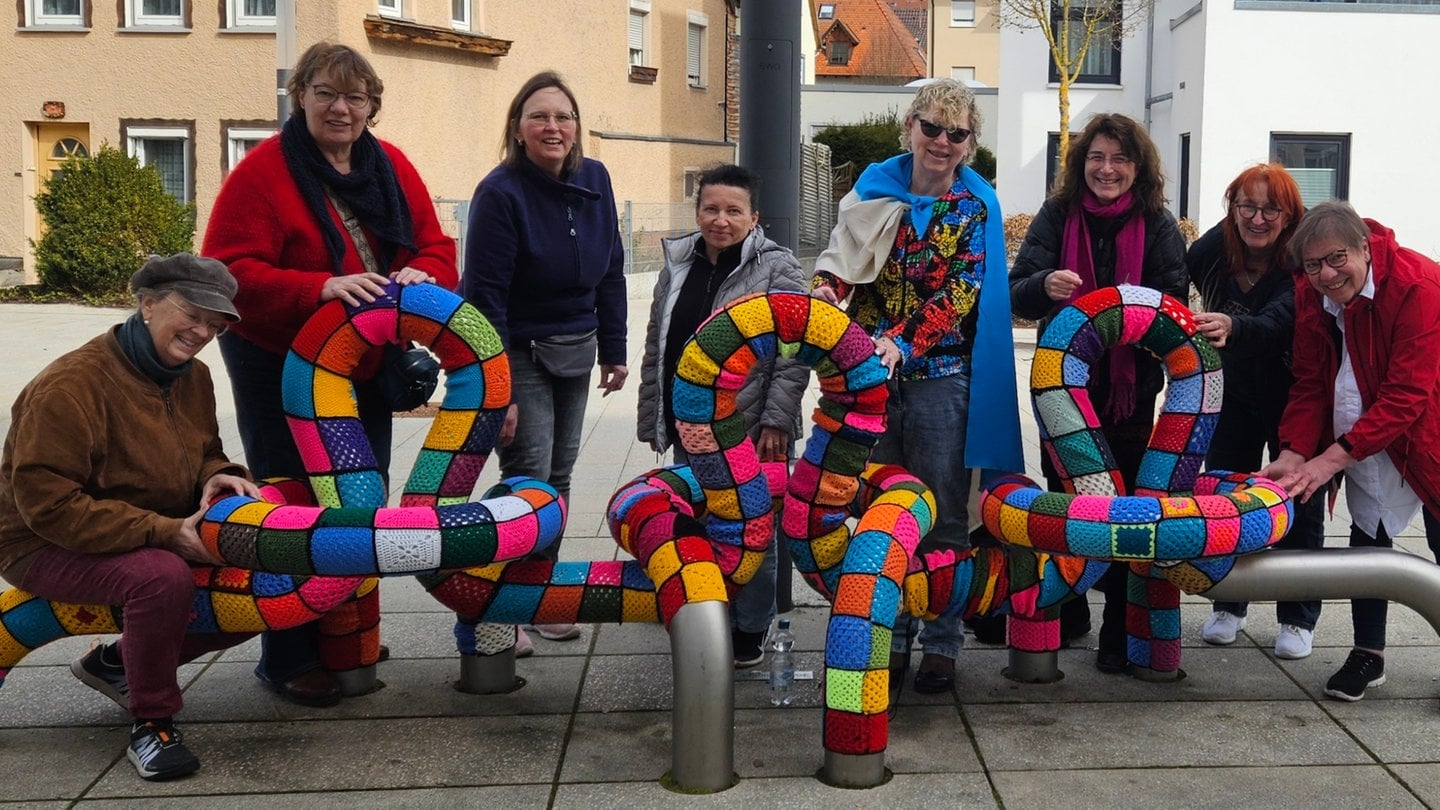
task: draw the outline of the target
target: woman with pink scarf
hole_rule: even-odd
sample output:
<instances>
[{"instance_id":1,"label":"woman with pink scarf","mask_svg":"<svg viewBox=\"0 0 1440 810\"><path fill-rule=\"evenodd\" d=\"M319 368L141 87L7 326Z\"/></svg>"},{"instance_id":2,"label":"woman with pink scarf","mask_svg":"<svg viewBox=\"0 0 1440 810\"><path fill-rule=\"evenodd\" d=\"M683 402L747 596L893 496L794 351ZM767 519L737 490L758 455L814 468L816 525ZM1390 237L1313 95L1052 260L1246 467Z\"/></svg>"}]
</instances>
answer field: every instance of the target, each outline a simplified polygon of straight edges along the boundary
<instances>
[{"instance_id":1,"label":"woman with pink scarf","mask_svg":"<svg viewBox=\"0 0 1440 810\"><path fill-rule=\"evenodd\" d=\"M1158 151L1141 124L1121 114L1097 114L1069 144L1064 172L1029 228L1009 275L1013 311L1022 317L1038 321L1041 334L1055 312L1094 289L1123 284L1150 287L1185 301L1188 293L1185 244L1173 215L1165 208L1164 179ZM1132 490L1153 427L1156 399L1165 382L1158 360L1129 346L1111 349L1091 373L1088 391L1099 410L1103 429L1128 490ZM1126 565L1112 565L1097 586L1106 596L1095 666L1107 674L1127 671L1125 620ZM1087 634L1091 627L1087 601L1076 598L1062 608L1062 638L1067 642ZM1048 456L1041 459L1049 490L1062 491L1061 482Z\"/></svg>"}]
</instances>

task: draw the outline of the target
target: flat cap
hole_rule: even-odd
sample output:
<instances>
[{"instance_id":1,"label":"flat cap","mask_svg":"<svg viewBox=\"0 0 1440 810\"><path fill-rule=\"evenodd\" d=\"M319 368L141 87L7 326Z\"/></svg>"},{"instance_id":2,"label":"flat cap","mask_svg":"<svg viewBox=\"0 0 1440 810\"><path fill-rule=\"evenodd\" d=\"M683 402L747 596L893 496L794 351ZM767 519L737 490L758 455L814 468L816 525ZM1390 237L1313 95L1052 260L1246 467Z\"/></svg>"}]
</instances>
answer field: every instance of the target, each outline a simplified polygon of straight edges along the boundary
<instances>
[{"instance_id":1,"label":"flat cap","mask_svg":"<svg viewBox=\"0 0 1440 810\"><path fill-rule=\"evenodd\" d=\"M232 322L241 319L232 302L237 291L237 282L224 263L217 260L182 252L166 257L151 255L142 267L132 277L130 283L132 292L148 289L158 292L175 292L193 305L223 314Z\"/></svg>"}]
</instances>

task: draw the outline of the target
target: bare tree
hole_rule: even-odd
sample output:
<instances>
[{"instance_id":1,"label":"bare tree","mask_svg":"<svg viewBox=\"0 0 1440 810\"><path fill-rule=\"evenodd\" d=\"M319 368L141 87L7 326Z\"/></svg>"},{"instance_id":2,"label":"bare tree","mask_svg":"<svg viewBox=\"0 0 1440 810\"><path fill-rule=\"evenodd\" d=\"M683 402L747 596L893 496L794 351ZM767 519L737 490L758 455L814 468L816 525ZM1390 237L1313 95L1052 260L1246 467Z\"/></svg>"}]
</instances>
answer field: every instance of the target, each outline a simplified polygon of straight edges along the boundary
<instances>
[{"instance_id":1,"label":"bare tree","mask_svg":"<svg viewBox=\"0 0 1440 810\"><path fill-rule=\"evenodd\" d=\"M1043 32L1058 74L1059 138L1059 157L1058 172L1063 174L1070 133L1070 88L1080 77L1092 48L1108 48L1133 33L1147 21L1156 0L999 0L1000 25L1022 30L1039 30Z\"/></svg>"}]
</instances>

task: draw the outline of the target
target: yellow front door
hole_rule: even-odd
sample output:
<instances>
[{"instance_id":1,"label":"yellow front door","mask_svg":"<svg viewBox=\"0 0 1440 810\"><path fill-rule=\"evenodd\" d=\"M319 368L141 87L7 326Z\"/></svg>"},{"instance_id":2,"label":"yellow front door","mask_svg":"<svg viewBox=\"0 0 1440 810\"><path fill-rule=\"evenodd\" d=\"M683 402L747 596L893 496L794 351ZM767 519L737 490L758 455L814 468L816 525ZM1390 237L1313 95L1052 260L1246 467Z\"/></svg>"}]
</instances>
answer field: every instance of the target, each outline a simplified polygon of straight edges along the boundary
<instances>
[{"instance_id":1,"label":"yellow front door","mask_svg":"<svg viewBox=\"0 0 1440 810\"><path fill-rule=\"evenodd\" d=\"M45 191L49 179L59 171L62 164L71 156L87 157L90 153L88 123L39 123L34 125L37 175L35 188L37 193ZM35 223L32 232L37 242L42 234L44 225L32 200L26 200L27 208L31 211Z\"/></svg>"}]
</instances>

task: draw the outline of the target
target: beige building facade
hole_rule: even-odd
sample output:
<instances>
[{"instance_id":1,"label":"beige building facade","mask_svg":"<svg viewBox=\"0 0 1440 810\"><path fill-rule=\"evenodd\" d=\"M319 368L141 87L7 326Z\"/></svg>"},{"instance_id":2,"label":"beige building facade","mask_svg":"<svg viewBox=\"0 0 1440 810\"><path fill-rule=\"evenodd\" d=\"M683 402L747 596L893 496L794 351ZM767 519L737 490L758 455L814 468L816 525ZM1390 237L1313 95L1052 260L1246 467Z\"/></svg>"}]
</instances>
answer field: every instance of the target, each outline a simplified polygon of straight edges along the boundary
<instances>
[{"instance_id":1,"label":"beige building facade","mask_svg":"<svg viewBox=\"0 0 1440 810\"><path fill-rule=\"evenodd\" d=\"M385 84L384 106L373 133L400 146L416 164L435 198L468 201L476 184L496 163L510 97L531 74L548 69L564 74L579 99L584 153L607 163L619 201L681 203L698 169L735 158L735 146L724 125L735 104L726 58L732 11L727 0L614 0L578 3L567 0L288 0L294 3L295 52L323 39L348 44L368 55ZM0 186L0 284L36 281L31 243L41 232L33 197L68 154L95 152L107 143L160 168L169 191L197 207L197 245L223 178L249 147L276 131L276 51L287 39L277 35L277 3L287 0L18 0L8 8L14 24L0 24L0 151L0 170L9 181Z\"/></svg>"},{"instance_id":2,"label":"beige building facade","mask_svg":"<svg viewBox=\"0 0 1440 810\"><path fill-rule=\"evenodd\" d=\"M1000 45L1000 0L932 0L928 52L931 77L977 82L989 87L999 87Z\"/></svg>"}]
</instances>

